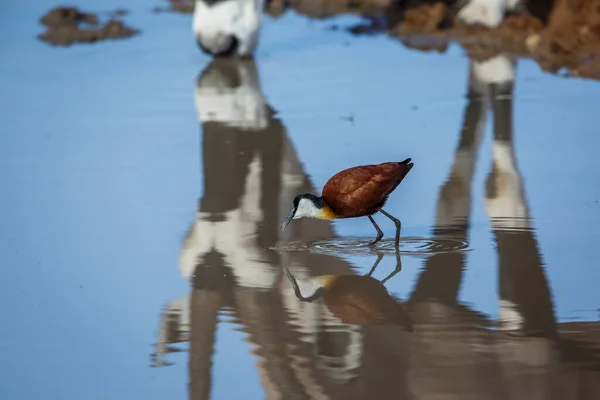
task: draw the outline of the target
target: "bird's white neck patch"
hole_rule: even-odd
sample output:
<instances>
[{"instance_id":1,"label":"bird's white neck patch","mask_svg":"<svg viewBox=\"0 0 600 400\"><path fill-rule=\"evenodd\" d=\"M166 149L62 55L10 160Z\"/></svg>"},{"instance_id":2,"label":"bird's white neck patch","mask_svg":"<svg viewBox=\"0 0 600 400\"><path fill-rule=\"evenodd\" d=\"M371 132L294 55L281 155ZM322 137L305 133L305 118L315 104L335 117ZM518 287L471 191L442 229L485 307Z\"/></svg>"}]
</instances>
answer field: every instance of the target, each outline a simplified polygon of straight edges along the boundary
<instances>
[{"instance_id":1,"label":"bird's white neck patch","mask_svg":"<svg viewBox=\"0 0 600 400\"><path fill-rule=\"evenodd\" d=\"M306 198L302 198L299 202L296 212L293 219L306 218L320 218L322 215L322 209L317 207L312 200Z\"/></svg>"}]
</instances>

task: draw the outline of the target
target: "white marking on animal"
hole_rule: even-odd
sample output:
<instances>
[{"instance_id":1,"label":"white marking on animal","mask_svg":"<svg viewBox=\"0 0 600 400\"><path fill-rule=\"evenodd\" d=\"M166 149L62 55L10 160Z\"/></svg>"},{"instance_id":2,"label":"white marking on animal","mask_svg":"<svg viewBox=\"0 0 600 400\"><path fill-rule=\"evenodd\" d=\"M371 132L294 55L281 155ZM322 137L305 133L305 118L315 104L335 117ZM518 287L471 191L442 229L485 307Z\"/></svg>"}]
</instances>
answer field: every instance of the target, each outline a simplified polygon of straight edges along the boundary
<instances>
[{"instance_id":1,"label":"white marking on animal","mask_svg":"<svg viewBox=\"0 0 600 400\"><path fill-rule=\"evenodd\" d=\"M299 202L296 212L293 219L306 218L319 218L322 214L322 210L316 206L312 200L304 198L302 198Z\"/></svg>"},{"instance_id":2,"label":"white marking on animal","mask_svg":"<svg viewBox=\"0 0 600 400\"><path fill-rule=\"evenodd\" d=\"M518 11L522 6L522 0L471 0L458 12L457 16L460 21L469 24L480 24L489 27L494 27L499 25L502 21L507 10Z\"/></svg>"},{"instance_id":3,"label":"white marking on animal","mask_svg":"<svg viewBox=\"0 0 600 400\"><path fill-rule=\"evenodd\" d=\"M222 52L233 35L238 41L238 46L233 55L240 56L250 56L257 48L259 32L262 20L262 14L265 0L223 0L210 4L202 0L196 0L193 18L193 32L196 38L209 52L216 53Z\"/></svg>"}]
</instances>

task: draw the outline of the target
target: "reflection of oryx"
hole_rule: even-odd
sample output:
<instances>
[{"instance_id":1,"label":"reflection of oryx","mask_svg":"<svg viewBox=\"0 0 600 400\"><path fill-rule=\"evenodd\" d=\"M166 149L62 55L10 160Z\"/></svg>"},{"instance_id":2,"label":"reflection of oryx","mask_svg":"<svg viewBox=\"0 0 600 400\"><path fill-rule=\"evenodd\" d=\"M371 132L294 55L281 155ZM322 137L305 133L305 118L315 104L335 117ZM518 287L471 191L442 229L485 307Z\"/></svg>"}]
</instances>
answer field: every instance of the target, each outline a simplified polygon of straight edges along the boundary
<instances>
[{"instance_id":1,"label":"reflection of oryx","mask_svg":"<svg viewBox=\"0 0 600 400\"><path fill-rule=\"evenodd\" d=\"M389 393L379 398L394 398L402 381L389 379L390 386L377 383L382 376L400 376L400 359L388 361L388 372L376 372L374 361L389 357L393 344L370 351L366 361L364 351L383 341L361 331L360 327L343 323L321 302L307 304L298 302L290 283L281 272L280 264L284 264L300 278L333 273L337 275L353 274L348 263L334 256L301 252L278 253L267 249L278 242L307 241L335 237L330 221L304 220L283 232L278 227L295 195L307 191L314 191L283 125L275 116L262 93L256 64L250 59L214 59L199 76L195 90L196 108L202 127L203 190L196 215L183 242L179 257L179 271L192 285L191 293L169 303L162 315L154 365L167 365L162 356L177 349L169 346L180 341L189 341L190 395L193 399L207 398L210 389L214 336L220 310L225 310L241 326L253 348L252 353L259 359L258 368L266 391L274 390L285 398L311 398L310 393L336 393L340 390L348 391L347 399L362 398L368 393ZM341 385L358 377L365 362L371 373L349 387ZM266 398L280 397L271 393Z\"/></svg>"},{"instance_id":2,"label":"reflection of oryx","mask_svg":"<svg viewBox=\"0 0 600 400\"><path fill-rule=\"evenodd\" d=\"M208 54L215 57L226 56L238 56L243 57L252 55L257 46L265 0L196 0L193 18L193 32L201 49Z\"/></svg>"}]
</instances>

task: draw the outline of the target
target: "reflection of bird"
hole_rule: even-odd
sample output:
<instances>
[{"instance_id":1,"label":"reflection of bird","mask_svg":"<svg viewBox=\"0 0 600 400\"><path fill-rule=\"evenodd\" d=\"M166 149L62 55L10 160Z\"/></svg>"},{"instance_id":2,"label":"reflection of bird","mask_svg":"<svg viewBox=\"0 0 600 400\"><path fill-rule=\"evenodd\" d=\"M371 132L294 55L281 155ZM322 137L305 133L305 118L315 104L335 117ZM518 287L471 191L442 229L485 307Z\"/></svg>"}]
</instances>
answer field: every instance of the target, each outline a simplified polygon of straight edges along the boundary
<instances>
[{"instance_id":1,"label":"reflection of bird","mask_svg":"<svg viewBox=\"0 0 600 400\"><path fill-rule=\"evenodd\" d=\"M322 297L325 305L342 323L354 325L399 325L404 327L409 331L413 331L412 321L409 315L397 301L389 293L383 284L372 276L342 275L323 275L308 279L296 280L287 267L283 266L283 271L292 284L295 294L300 300L311 302Z\"/></svg>"},{"instance_id":2,"label":"reflection of bird","mask_svg":"<svg viewBox=\"0 0 600 400\"><path fill-rule=\"evenodd\" d=\"M323 219L337 219L367 216L377 231L377 237L369 245L375 244L383 237L383 233L371 216L379 211L393 221L396 226L395 246L399 247L399 241L401 225L400 221L382 209L390 195L401 182L414 165L409 158L401 162L388 162L375 165L368 165L353 167L339 172L328 180L323 189L321 198L311 194L302 194L295 197L291 211L281 227L282 230L289 224L291 220L305 217Z\"/></svg>"}]
</instances>

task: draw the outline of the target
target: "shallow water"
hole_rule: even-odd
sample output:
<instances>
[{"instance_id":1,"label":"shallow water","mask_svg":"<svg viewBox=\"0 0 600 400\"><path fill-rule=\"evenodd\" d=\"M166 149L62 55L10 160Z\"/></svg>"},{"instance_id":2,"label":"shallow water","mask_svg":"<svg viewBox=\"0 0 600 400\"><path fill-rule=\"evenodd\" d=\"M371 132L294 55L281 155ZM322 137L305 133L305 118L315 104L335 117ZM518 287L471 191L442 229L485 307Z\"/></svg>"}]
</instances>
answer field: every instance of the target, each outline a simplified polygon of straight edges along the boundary
<instances>
[{"instance_id":1,"label":"shallow water","mask_svg":"<svg viewBox=\"0 0 600 400\"><path fill-rule=\"evenodd\" d=\"M375 255L394 254L398 252L402 255L421 256L426 256L443 253L458 253L468 250L468 243L464 238L440 237L433 237L429 238L421 237L409 237L403 236L400 241L398 250L395 247L394 239L382 239L375 244L371 245L373 239L369 239L348 237L338 237L331 239L325 239L310 241L289 241L285 245L272 247L268 249L281 252L300 251L306 251L314 253L342 253L348 255Z\"/></svg>"},{"instance_id":2,"label":"shallow water","mask_svg":"<svg viewBox=\"0 0 600 400\"><path fill-rule=\"evenodd\" d=\"M519 60L512 84L490 85L480 80L507 76L506 68L492 68L470 80L470 71L483 69L453 46L444 54L418 52L384 36L357 37L327 28L334 22L343 26L357 22L355 16L317 22L291 13L265 23L255 62L213 62L199 52L191 39L189 15L152 14L146 1L131 2L127 23L143 31L136 39L63 49L52 48L34 39L41 29L35 22L54 2L38 1L31 4L9 4L4 14L1 73L0 177L2 184L0 298L5 305L0 344L4 358L0 388L1 399L328 398L469 398L596 399L599 393L600 312L598 256L600 205L597 111L600 87L595 81L567 79L541 72L533 61ZM367 218L337 221L293 221L284 232L278 229L297 193L319 192L329 177L347 166L408 158L416 164L385 207L402 221L400 264L393 252L394 223L381 216L374 217L387 236L376 247L365 246L376 234ZM332 296L312 302L300 302L280 266L284 265L309 290L317 275L368 275L384 281L386 289L414 323L412 333L402 324L346 323L344 306ZM357 283L346 289L387 304L382 296ZM115 9L120 2L80 3L83 9ZM365 314L386 316L375 303Z\"/></svg>"}]
</instances>

